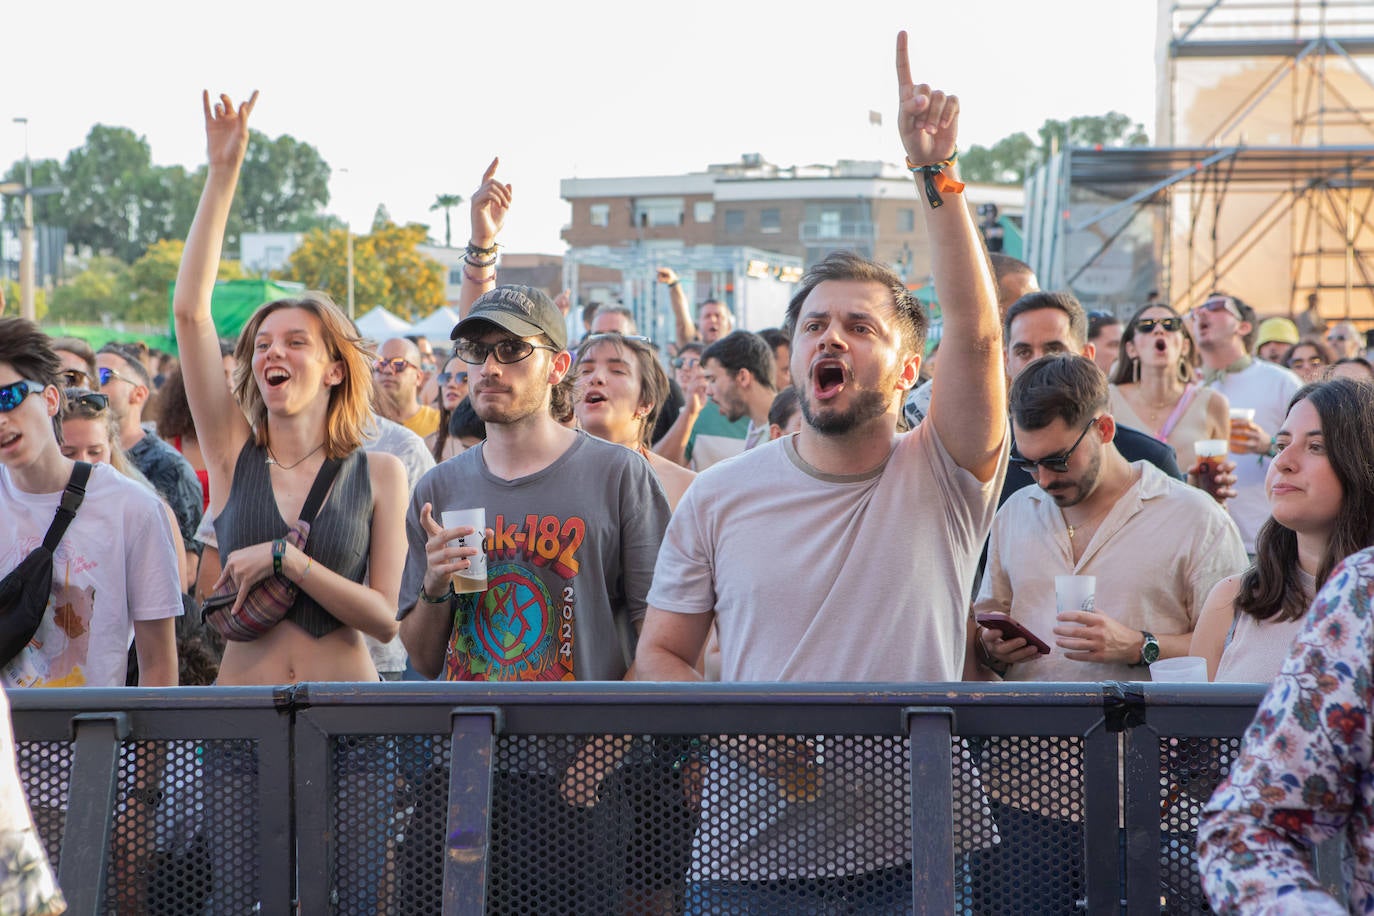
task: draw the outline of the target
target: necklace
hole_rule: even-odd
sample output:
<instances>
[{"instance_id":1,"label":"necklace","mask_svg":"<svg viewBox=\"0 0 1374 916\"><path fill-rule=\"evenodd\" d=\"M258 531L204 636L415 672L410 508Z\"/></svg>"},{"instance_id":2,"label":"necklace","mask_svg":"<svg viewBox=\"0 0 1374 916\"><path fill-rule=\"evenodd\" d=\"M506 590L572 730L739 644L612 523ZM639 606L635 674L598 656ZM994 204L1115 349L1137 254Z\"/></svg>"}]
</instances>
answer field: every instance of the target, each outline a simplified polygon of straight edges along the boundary
<instances>
[{"instance_id":1,"label":"necklace","mask_svg":"<svg viewBox=\"0 0 1374 916\"><path fill-rule=\"evenodd\" d=\"M1061 508L1061 518L1063 519L1068 536L1072 542L1078 532L1093 525L1097 524L1101 519L1113 506L1109 505L1102 511L1098 512L1095 516L1076 525L1068 523L1067 517Z\"/></svg>"},{"instance_id":2,"label":"necklace","mask_svg":"<svg viewBox=\"0 0 1374 916\"><path fill-rule=\"evenodd\" d=\"M290 470L299 465L314 454L321 450L324 446L326 442L321 443L294 463L287 465L278 461L272 453L270 446L267 447L268 455L265 463L269 466L275 465L279 467L283 470Z\"/></svg>"}]
</instances>

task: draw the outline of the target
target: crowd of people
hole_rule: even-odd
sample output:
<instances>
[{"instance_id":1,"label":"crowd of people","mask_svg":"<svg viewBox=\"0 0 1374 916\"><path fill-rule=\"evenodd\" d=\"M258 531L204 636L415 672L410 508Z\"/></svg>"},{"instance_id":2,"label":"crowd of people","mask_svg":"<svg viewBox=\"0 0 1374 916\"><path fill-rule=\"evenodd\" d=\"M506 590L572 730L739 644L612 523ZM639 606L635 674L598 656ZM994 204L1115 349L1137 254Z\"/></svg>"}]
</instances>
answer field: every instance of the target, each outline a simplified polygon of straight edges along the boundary
<instances>
[{"instance_id":1,"label":"crowd of people","mask_svg":"<svg viewBox=\"0 0 1374 916\"><path fill-rule=\"evenodd\" d=\"M144 348L49 338L28 321L0 317L0 574L35 552L82 475L85 495L55 553L44 614L3 667L5 686L251 685L380 679L915 682L1147 680L1149 663L1194 654L1217 681L1275 683L1231 779L1216 794L1200 832L1209 897L1228 913L1296 886L1305 901L1321 892L1302 856L1312 837L1348 827L1363 853L1369 841L1369 548L1374 542L1374 373L1349 322L1325 330L1314 306L1297 321L1259 318L1250 304L1222 291L1177 310L1153 297L1126 320L1085 309L1067 292L1042 290L1026 264L987 252L956 182L959 99L911 79L904 33L897 43L900 136L922 206L943 323L937 372L926 365L928 315L895 272L853 252L835 252L807 270L779 329L737 330L727 303L711 298L693 309L675 271L659 269L675 315L676 337L663 348L639 334L630 310L607 305L585 315L586 336L569 339L569 304L532 287L497 285L498 238L515 201L494 160L473 197L459 317L447 355L421 337L366 342L334 303L317 293L262 305L232 343L218 339L209 302L256 100L204 99L209 166L172 301L180 362L156 365ZM827 741L824 792L783 802L754 790L773 771L748 757L719 755L701 798L653 812L688 819L700 836L748 835L751 842L679 868L686 912L823 912L837 900L865 899L868 913L902 912L912 898L905 786L876 791L862 778L873 754L864 742ZM583 836L557 836L558 869L531 851L537 823L497 824L492 895L557 895L568 874L606 885L587 912L608 913L627 890L615 864L626 852L599 841L597 786L612 773L576 750L523 772L496 773L496 812L584 806ZM987 887L1008 861L1041 863L1067 840L1081 857L1081 824L1002 777L995 744L979 760L1000 843L971 855L973 909L1009 913ZM363 841L389 806L386 749L361 747L342 769L375 802L338 836L341 911L360 912L378 893ZM252 805L257 773L232 745L206 760L223 804ZM1025 892L1019 912L1071 912L1084 895L1081 862ZM1096 576L1092 603L1065 609L1056 599L1056 576ZM216 884L212 912L251 910L251 891ZM33 858L31 827L0 823L16 854ZM1301 769L1309 780L1275 796L1276 769ZM1224 439L1229 457L1209 464L1196 445ZM1357 900L1374 889L1364 855L1354 874ZM485 522L448 523L447 512L482 509ZM142 785L120 804L154 804ZM764 757L809 753L779 744ZM1299 764L1290 741L1312 748ZM1020 629L979 624L1009 617Z\"/></svg>"}]
</instances>

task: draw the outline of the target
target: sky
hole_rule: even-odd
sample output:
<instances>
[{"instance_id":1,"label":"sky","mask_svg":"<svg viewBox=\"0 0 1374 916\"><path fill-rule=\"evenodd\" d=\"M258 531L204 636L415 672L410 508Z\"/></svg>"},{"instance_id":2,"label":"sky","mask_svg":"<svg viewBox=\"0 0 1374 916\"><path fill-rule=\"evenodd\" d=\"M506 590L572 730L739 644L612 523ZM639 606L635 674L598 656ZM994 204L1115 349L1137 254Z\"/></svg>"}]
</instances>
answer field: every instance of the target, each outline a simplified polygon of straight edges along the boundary
<instances>
[{"instance_id":1,"label":"sky","mask_svg":"<svg viewBox=\"0 0 1374 916\"><path fill-rule=\"evenodd\" d=\"M11 119L26 116L30 156L63 159L97 123L127 127L147 138L155 164L197 167L205 160L201 88L240 98L261 91L251 125L271 136L289 134L316 147L332 168L330 211L365 232L380 202L396 222L424 222L442 240L443 215L429 210L438 194L472 195L493 155L502 158L498 176L514 185L513 203L502 240L508 251L560 252L570 208L558 197L561 178L680 174L755 152L782 166L852 159L902 159L895 127L895 35L910 30L914 77L960 96L962 145L991 143L1018 130L1033 134L1044 120L1122 111L1154 132L1156 0L915 0L826 4L706 0L685 4L585 0L581 3L510 0L486 4L400 0L352 5L301 0L243 0L221 7L147 0L9 3L0 21L6 39L0 61L0 168L24 156L25 128ZM455 245L467 239L467 203L453 212ZM883 127L869 125L870 110L883 114Z\"/></svg>"}]
</instances>

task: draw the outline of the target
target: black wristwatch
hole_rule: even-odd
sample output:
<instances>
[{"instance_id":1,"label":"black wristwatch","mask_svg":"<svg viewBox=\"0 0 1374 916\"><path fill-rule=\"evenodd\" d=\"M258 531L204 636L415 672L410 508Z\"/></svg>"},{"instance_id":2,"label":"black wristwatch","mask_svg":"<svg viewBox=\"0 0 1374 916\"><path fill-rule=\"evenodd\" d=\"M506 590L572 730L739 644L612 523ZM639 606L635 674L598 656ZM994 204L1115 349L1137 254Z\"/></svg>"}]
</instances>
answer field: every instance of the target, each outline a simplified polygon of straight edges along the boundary
<instances>
[{"instance_id":1,"label":"black wristwatch","mask_svg":"<svg viewBox=\"0 0 1374 916\"><path fill-rule=\"evenodd\" d=\"M1139 660L1136 665L1148 665L1158 660L1160 656L1160 645L1156 637L1151 633L1147 631L1142 631L1144 641L1142 646Z\"/></svg>"}]
</instances>

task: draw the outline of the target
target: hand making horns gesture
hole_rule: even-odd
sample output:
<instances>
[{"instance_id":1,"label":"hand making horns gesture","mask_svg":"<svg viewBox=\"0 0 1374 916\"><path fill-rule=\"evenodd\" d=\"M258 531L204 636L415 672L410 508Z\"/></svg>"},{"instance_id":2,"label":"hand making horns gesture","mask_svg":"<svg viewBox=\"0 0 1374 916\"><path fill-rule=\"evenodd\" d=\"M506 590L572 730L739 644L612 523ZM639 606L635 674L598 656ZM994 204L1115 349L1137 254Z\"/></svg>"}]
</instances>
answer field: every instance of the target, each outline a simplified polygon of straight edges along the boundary
<instances>
[{"instance_id":1,"label":"hand making horns gesture","mask_svg":"<svg viewBox=\"0 0 1374 916\"><path fill-rule=\"evenodd\" d=\"M222 93L212 107L208 91L203 91L203 106L206 125L208 162L211 167L224 166L237 168L243 162L249 137L248 119L258 98L258 92L254 91L251 97L236 108L228 95Z\"/></svg>"},{"instance_id":2,"label":"hand making horns gesture","mask_svg":"<svg viewBox=\"0 0 1374 916\"><path fill-rule=\"evenodd\" d=\"M932 88L927 84L913 84L908 51L908 34L902 30L897 36L896 57L899 97L898 127L910 166L931 165L945 160L954 154L956 147L959 105L957 97Z\"/></svg>"}]
</instances>

